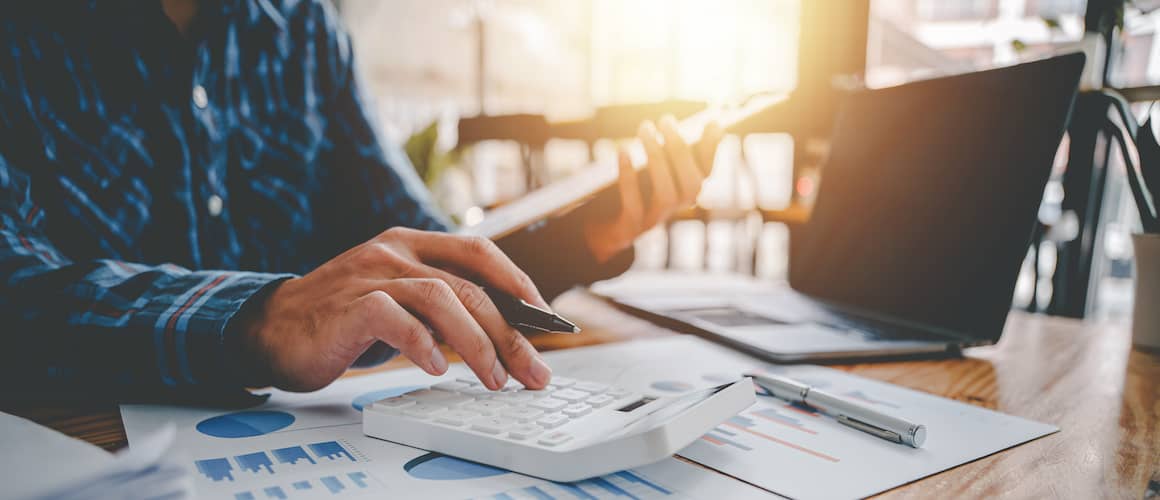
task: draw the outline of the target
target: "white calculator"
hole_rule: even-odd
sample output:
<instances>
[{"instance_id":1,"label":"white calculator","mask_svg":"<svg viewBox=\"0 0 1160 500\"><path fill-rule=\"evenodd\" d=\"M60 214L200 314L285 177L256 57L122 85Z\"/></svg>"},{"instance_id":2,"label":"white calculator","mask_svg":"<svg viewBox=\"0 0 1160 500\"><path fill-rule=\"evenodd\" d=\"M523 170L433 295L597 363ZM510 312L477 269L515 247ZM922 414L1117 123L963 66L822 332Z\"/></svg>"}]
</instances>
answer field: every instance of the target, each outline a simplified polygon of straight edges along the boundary
<instances>
[{"instance_id":1,"label":"white calculator","mask_svg":"<svg viewBox=\"0 0 1160 500\"><path fill-rule=\"evenodd\" d=\"M755 402L754 387L750 378L680 396L654 397L596 383L554 376L550 385L542 390L527 390L514 381L500 391L491 391L472 378L461 378L372 403L363 409L365 435L555 481L575 481L652 463L668 457Z\"/></svg>"}]
</instances>

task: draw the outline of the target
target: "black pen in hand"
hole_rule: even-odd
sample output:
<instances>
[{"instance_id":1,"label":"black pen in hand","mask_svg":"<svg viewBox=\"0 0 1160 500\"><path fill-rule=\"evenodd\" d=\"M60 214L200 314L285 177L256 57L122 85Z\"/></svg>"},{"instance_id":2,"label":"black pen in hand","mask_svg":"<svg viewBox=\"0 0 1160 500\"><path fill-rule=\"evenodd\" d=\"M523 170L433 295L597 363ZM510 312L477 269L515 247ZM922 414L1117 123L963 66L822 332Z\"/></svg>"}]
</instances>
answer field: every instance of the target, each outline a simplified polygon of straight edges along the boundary
<instances>
[{"instance_id":1,"label":"black pen in hand","mask_svg":"<svg viewBox=\"0 0 1160 500\"><path fill-rule=\"evenodd\" d=\"M523 300L496 289L484 286L485 291L509 325L520 328L525 328L548 332L577 333L581 331L578 326L558 315L529 304Z\"/></svg>"}]
</instances>

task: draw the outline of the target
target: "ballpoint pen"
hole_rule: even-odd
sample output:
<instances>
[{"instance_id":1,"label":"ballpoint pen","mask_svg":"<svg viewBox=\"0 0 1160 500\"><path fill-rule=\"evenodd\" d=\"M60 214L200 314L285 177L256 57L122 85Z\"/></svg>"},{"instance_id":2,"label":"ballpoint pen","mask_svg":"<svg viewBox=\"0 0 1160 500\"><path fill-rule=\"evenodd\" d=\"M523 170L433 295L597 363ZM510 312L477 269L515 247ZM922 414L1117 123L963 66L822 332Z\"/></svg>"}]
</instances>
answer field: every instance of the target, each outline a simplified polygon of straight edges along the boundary
<instances>
[{"instance_id":1,"label":"ballpoint pen","mask_svg":"<svg viewBox=\"0 0 1160 500\"><path fill-rule=\"evenodd\" d=\"M786 377L762 373L748 373L755 383L775 397L794 403L805 405L818 410L836 419L839 423L886 440L918 448L922 446L926 437L926 429L924 425L910 422L904 419L886 414L849 400L833 395Z\"/></svg>"},{"instance_id":2,"label":"ballpoint pen","mask_svg":"<svg viewBox=\"0 0 1160 500\"><path fill-rule=\"evenodd\" d=\"M571 322L556 314L534 306L523 300L493 288L483 287L485 291L509 325L516 327L520 327L549 332L570 333L580 333L580 328Z\"/></svg>"}]
</instances>

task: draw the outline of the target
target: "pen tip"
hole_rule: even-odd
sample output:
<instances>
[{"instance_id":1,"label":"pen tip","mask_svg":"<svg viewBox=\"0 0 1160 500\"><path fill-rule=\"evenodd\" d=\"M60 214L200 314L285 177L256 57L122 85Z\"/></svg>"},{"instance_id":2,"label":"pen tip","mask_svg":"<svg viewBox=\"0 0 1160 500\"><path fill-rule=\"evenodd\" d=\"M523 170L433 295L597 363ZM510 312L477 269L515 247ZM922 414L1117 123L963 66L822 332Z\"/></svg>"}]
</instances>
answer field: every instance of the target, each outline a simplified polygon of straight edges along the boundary
<instances>
[{"instance_id":1,"label":"pen tip","mask_svg":"<svg viewBox=\"0 0 1160 500\"><path fill-rule=\"evenodd\" d=\"M581 328L577 326L573 326L572 331L572 333L579 333L581 332Z\"/></svg>"}]
</instances>

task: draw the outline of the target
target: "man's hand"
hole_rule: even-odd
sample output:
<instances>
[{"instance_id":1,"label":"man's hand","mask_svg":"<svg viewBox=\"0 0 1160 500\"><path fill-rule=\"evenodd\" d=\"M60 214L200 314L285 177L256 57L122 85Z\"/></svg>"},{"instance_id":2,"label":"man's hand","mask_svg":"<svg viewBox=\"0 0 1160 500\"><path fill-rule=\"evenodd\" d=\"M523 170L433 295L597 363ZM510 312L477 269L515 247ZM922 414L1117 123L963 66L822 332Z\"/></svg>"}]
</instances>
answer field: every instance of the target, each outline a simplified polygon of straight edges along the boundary
<instances>
[{"instance_id":1,"label":"man's hand","mask_svg":"<svg viewBox=\"0 0 1160 500\"><path fill-rule=\"evenodd\" d=\"M604 262L631 245L640 234L671 216L675 211L693 204L700 190L702 182L710 171L722 131L715 123L707 127L700 141L691 147L678 134L676 121L669 115L661 120L659 130L650 122L643 123L637 133L647 153L647 172L652 185L652 194L650 202L645 206L637 178L637 174L627 153L620 151L618 160L619 166L618 189L620 196L620 210L609 219L589 221L584 229L589 248L598 261Z\"/></svg>"},{"instance_id":2,"label":"man's hand","mask_svg":"<svg viewBox=\"0 0 1160 500\"><path fill-rule=\"evenodd\" d=\"M542 388L550 381L551 371L522 334L508 325L483 290L470 279L507 292L540 307L548 307L529 277L513 264L490 240L394 227L375 238L340 255L302 277L282 282L259 306L240 321L244 357L257 366L267 367L263 380L285 390L308 391L322 388L337 378L377 340L389 344L431 375L443 374L449 365L436 343L441 339L458 352L487 388L498 389L506 383L509 373L530 389Z\"/></svg>"}]
</instances>

